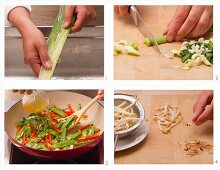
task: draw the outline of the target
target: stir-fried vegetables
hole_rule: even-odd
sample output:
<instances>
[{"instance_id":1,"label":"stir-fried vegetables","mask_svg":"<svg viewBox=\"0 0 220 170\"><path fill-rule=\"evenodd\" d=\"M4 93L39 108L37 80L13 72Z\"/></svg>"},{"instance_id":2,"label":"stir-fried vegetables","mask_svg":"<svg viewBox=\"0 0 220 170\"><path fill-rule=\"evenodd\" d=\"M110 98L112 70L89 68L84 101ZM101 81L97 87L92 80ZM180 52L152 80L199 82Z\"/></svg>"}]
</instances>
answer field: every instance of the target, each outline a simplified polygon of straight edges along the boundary
<instances>
[{"instance_id":1,"label":"stir-fried vegetables","mask_svg":"<svg viewBox=\"0 0 220 170\"><path fill-rule=\"evenodd\" d=\"M114 54L115 56L119 54L126 54L136 56L140 56L140 52L137 50L139 50L138 47L138 43L136 42L128 42L125 40L120 40L119 42L115 42L114 45Z\"/></svg>"},{"instance_id":2,"label":"stir-fried vegetables","mask_svg":"<svg viewBox=\"0 0 220 170\"><path fill-rule=\"evenodd\" d=\"M30 114L27 118L24 117L22 121L17 122L16 127L17 125L15 140L22 144L35 149L46 150L51 151L58 150L63 149L61 150L66 150L71 149L75 147L79 147L90 143L94 140L99 137L100 133L100 129L96 128L94 124L88 124L85 126L77 129L70 129L75 124L77 117L74 113L73 107L68 103L67 108L63 109L59 108L55 106L51 106L45 110L41 112L35 113Z\"/></svg>"},{"instance_id":3,"label":"stir-fried vegetables","mask_svg":"<svg viewBox=\"0 0 220 170\"><path fill-rule=\"evenodd\" d=\"M157 121L158 126L162 133L167 134L168 134L173 127L180 123L183 119L182 115L181 117L180 109L176 106L174 106L166 104L165 105L156 109L156 111L158 111L159 112L155 114L154 117Z\"/></svg>"},{"instance_id":4,"label":"stir-fried vegetables","mask_svg":"<svg viewBox=\"0 0 220 170\"><path fill-rule=\"evenodd\" d=\"M140 118L138 118L136 112L135 114L132 107L136 102L136 101L127 106L126 105L127 102L125 101L119 105L114 107L114 132L128 129L136 124L137 122L143 120Z\"/></svg>"},{"instance_id":5,"label":"stir-fried vegetables","mask_svg":"<svg viewBox=\"0 0 220 170\"><path fill-rule=\"evenodd\" d=\"M183 42L182 46L180 50L172 50L172 53L180 57L182 62L185 64L184 67L178 66L177 67L185 70L189 70L191 67L203 64L208 66L212 66L213 62L213 41L212 37L210 40L204 40L204 38L200 38L198 41L192 40L194 41L187 42Z\"/></svg>"},{"instance_id":6,"label":"stir-fried vegetables","mask_svg":"<svg viewBox=\"0 0 220 170\"><path fill-rule=\"evenodd\" d=\"M196 140L190 142L186 142L185 144L185 148L184 149L186 152L186 154L192 156L200 154L204 151L206 151L210 154L214 153L213 152L213 146L210 144L206 142L199 140L196 139Z\"/></svg>"}]
</instances>

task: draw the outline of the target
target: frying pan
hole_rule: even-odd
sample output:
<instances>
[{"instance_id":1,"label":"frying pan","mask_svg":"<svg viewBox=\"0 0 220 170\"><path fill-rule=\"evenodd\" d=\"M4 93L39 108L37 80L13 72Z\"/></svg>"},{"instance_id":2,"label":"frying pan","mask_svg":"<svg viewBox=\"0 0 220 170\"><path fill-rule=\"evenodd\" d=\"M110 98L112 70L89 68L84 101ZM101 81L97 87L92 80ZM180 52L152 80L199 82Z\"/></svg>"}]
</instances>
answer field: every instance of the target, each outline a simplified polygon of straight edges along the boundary
<instances>
[{"instance_id":1,"label":"frying pan","mask_svg":"<svg viewBox=\"0 0 220 170\"><path fill-rule=\"evenodd\" d=\"M89 123L93 123L96 127L100 128L100 133L101 135L92 142L89 144L78 148L74 148L69 150L49 151L47 151L36 149L31 148L21 144L14 139L16 131L16 122L20 121L23 117L27 117L29 113L25 113L25 112L22 106L22 102L20 101L19 101L10 108L5 116L5 130L11 142L22 151L28 154L38 158L45 159L70 159L78 157L90 151L91 150L103 139L104 135L104 130L103 132L104 126L104 110L102 106L97 102L87 111L88 118L89 119L80 123L79 127L84 126ZM73 108L77 108L78 103L80 102L83 108L90 100L92 99L88 97L77 93L69 92L58 91L54 91L52 92L47 92L50 102L50 104L56 104L58 107L65 108L67 107L67 104L71 103L73 106Z\"/></svg>"}]
</instances>

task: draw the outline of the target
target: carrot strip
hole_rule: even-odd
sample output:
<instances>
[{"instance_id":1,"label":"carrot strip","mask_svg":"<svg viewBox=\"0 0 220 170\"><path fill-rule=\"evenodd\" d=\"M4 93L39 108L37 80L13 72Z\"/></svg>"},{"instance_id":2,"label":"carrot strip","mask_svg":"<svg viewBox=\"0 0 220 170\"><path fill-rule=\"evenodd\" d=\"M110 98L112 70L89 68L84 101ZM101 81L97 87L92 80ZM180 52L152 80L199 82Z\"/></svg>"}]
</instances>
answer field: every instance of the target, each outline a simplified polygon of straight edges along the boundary
<instances>
[{"instance_id":1,"label":"carrot strip","mask_svg":"<svg viewBox=\"0 0 220 170\"><path fill-rule=\"evenodd\" d=\"M88 128L91 124L88 124L86 125L80 129L81 131Z\"/></svg>"},{"instance_id":2,"label":"carrot strip","mask_svg":"<svg viewBox=\"0 0 220 170\"><path fill-rule=\"evenodd\" d=\"M71 104L68 104L67 106L70 111L70 112L74 113L75 112Z\"/></svg>"},{"instance_id":3,"label":"carrot strip","mask_svg":"<svg viewBox=\"0 0 220 170\"><path fill-rule=\"evenodd\" d=\"M16 130L16 134L21 130L22 126L20 126L22 125L18 126Z\"/></svg>"},{"instance_id":4,"label":"carrot strip","mask_svg":"<svg viewBox=\"0 0 220 170\"><path fill-rule=\"evenodd\" d=\"M88 118L88 115L86 114L84 114L82 118Z\"/></svg>"},{"instance_id":5,"label":"carrot strip","mask_svg":"<svg viewBox=\"0 0 220 170\"><path fill-rule=\"evenodd\" d=\"M83 136L81 137L77 140L76 141L77 143L84 142L91 140L93 140L97 138L98 137L100 136L98 135L94 135L92 136Z\"/></svg>"},{"instance_id":6,"label":"carrot strip","mask_svg":"<svg viewBox=\"0 0 220 170\"><path fill-rule=\"evenodd\" d=\"M26 138L26 132L24 132L22 140L22 144L25 144Z\"/></svg>"},{"instance_id":7,"label":"carrot strip","mask_svg":"<svg viewBox=\"0 0 220 170\"><path fill-rule=\"evenodd\" d=\"M100 129L98 128L96 129L95 129L94 133L96 133L100 132Z\"/></svg>"},{"instance_id":8,"label":"carrot strip","mask_svg":"<svg viewBox=\"0 0 220 170\"><path fill-rule=\"evenodd\" d=\"M50 141L48 141L50 145L52 143L51 134L52 133L48 132L48 139Z\"/></svg>"},{"instance_id":9,"label":"carrot strip","mask_svg":"<svg viewBox=\"0 0 220 170\"><path fill-rule=\"evenodd\" d=\"M63 133L62 132L60 129L56 128L56 126L52 123L51 122L51 127L56 131L59 133Z\"/></svg>"}]
</instances>

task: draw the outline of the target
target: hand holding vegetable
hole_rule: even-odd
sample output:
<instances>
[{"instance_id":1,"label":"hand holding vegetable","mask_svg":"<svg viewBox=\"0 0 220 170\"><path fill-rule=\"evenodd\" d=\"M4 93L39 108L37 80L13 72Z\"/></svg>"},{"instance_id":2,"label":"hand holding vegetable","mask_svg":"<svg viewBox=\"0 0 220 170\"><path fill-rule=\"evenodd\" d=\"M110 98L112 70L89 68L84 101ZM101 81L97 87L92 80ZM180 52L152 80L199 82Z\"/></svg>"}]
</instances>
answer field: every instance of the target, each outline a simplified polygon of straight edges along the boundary
<instances>
[{"instance_id":1,"label":"hand holding vegetable","mask_svg":"<svg viewBox=\"0 0 220 170\"><path fill-rule=\"evenodd\" d=\"M77 6L71 5L73 6L66 6L66 9L64 18L65 22L64 23L64 27L67 28L71 26L71 23L73 15L75 14L77 15L77 19L74 25L72 26L71 31L72 32L77 32L81 30L83 26L84 26L91 21L95 20L96 18L96 13L93 7L91 6L79 5L75 5Z\"/></svg>"},{"instance_id":2,"label":"hand holding vegetable","mask_svg":"<svg viewBox=\"0 0 220 170\"><path fill-rule=\"evenodd\" d=\"M117 5L115 6L114 7L114 12L117 14L124 16L128 16L129 14L129 6L127 5Z\"/></svg>"},{"instance_id":3,"label":"hand holding vegetable","mask_svg":"<svg viewBox=\"0 0 220 170\"><path fill-rule=\"evenodd\" d=\"M198 126L209 120L213 120L213 91L211 90L209 91L204 91L199 95L195 104L193 108L194 114L192 120L197 126Z\"/></svg>"},{"instance_id":4,"label":"hand holding vegetable","mask_svg":"<svg viewBox=\"0 0 220 170\"><path fill-rule=\"evenodd\" d=\"M41 65L47 69L51 69L51 62L48 55L46 42L44 38L44 36L36 27L32 21L29 13L25 8L21 7L16 7L10 12L8 16L9 20L18 30L21 34L23 38L24 58L24 63L30 65L32 69L36 76L40 75L39 74Z\"/></svg>"},{"instance_id":5,"label":"hand holding vegetable","mask_svg":"<svg viewBox=\"0 0 220 170\"><path fill-rule=\"evenodd\" d=\"M167 35L169 43L175 40L178 41L186 37L187 38L195 38L200 37L206 33L212 25L213 23L213 7L208 5L204 6L200 5L188 5L184 6L178 6L174 15L163 34Z\"/></svg>"}]
</instances>

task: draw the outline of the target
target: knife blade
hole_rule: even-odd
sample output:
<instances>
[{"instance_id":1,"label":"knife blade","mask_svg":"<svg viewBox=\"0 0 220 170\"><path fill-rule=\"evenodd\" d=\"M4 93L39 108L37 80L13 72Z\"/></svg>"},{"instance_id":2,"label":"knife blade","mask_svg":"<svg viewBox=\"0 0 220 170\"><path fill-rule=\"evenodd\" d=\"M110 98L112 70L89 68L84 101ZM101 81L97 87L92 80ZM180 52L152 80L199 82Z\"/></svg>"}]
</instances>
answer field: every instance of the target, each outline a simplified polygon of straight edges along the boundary
<instances>
[{"instance_id":1,"label":"knife blade","mask_svg":"<svg viewBox=\"0 0 220 170\"><path fill-rule=\"evenodd\" d=\"M135 24L138 28L144 37L144 38L148 38L153 42L153 46L152 46L157 53L162 54L160 49L153 35L149 29L148 28L146 24L141 16L138 11L136 7L137 6L131 5L129 8L131 16Z\"/></svg>"}]
</instances>

